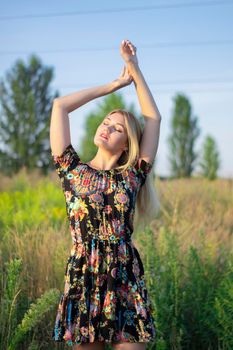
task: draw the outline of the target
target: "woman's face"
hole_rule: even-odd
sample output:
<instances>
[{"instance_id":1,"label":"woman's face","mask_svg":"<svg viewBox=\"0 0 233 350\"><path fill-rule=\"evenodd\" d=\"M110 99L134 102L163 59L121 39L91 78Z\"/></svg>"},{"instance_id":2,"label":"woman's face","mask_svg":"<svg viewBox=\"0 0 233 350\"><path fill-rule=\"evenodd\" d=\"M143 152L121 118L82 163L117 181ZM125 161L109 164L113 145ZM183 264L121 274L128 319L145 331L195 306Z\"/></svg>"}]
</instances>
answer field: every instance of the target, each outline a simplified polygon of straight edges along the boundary
<instances>
[{"instance_id":1,"label":"woman's face","mask_svg":"<svg viewBox=\"0 0 233 350\"><path fill-rule=\"evenodd\" d=\"M97 129L94 140L94 143L99 147L103 147L108 150L112 153L116 153L119 151L123 152L123 150L127 148L127 143L128 137L123 115L116 112L104 118L104 119Z\"/></svg>"}]
</instances>

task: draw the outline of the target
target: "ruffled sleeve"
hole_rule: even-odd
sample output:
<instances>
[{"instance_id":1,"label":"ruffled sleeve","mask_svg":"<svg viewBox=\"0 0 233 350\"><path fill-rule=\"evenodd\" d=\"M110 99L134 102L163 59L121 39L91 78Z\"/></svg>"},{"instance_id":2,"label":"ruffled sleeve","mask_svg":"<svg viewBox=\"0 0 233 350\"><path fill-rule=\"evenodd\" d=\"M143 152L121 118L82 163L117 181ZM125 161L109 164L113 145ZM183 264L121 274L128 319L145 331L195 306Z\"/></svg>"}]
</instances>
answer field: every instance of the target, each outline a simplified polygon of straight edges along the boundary
<instances>
[{"instance_id":1,"label":"ruffled sleeve","mask_svg":"<svg viewBox=\"0 0 233 350\"><path fill-rule=\"evenodd\" d=\"M139 159L135 166L136 171L141 183L141 186L145 183L147 176L151 171L153 167L153 163L155 162L150 163L146 161L143 159Z\"/></svg>"},{"instance_id":2,"label":"ruffled sleeve","mask_svg":"<svg viewBox=\"0 0 233 350\"><path fill-rule=\"evenodd\" d=\"M63 178L68 172L76 167L80 161L80 157L79 156L73 147L70 143L64 150L62 154L60 155L54 155L51 151L51 154L55 168L55 169L57 173L60 178Z\"/></svg>"}]
</instances>

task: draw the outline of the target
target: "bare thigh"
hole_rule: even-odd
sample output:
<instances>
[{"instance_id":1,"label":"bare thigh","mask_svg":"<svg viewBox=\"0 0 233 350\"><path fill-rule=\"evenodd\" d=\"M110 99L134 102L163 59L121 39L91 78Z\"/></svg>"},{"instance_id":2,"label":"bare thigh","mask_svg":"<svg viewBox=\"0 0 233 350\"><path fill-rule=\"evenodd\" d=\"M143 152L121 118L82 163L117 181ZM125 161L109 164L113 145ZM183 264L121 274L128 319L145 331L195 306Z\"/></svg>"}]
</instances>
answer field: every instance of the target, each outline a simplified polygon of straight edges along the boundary
<instances>
[{"instance_id":1,"label":"bare thigh","mask_svg":"<svg viewBox=\"0 0 233 350\"><path fill-rule=\"evenodd\" d=\"M75 350L104 350L105 348L105 344L104 342L96 341L92 343L86 343L85 345L85 343L78 345L79 344L75 345L74 345L72 349Z\"/></svg>"},{"instance_id":2,"label":"bare thigh","mask_svg":"<svg viewBox=\"0 0 233 350\"><path fill-rule=\"evenodd\" d=\"M121 342L117 343L113 343L112 346L112 350L146 350L146 343L140 342L142 343L136 342L138 343Z\"/></svg>"}]
</instances>

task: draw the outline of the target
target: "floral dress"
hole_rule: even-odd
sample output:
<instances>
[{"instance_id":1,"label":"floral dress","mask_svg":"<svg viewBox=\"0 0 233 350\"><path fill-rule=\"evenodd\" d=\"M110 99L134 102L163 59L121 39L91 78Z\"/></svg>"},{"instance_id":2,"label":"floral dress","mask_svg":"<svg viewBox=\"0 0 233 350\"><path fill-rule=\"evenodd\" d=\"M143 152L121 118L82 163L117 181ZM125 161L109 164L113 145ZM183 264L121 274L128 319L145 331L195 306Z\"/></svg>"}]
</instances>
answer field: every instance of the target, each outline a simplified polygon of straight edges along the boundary
<instances>
[{"instance_id":1,"label":"floral dress","mask_svg":"<svg viewBox=\"0 0 233 350\"><path fill-rule=\"evenodd\" d=\"M56 171L60 179L66 203L66 209L72 240L71 253L67 260L64 281L64 290L60 297L52 337L56 341L63 341L68 345L91 343L97 340L107 342L148 342L153 340L156 334L153 316L153 307L148 295L143 265L138 251L132 242L131 237L133 230L133 219L137 194L140 188L145 182L147 174L151 171L153 165L143 160L134 166L130 165L127 169L120 173L116 169L104 170L97 170L82 161L70 143L60 156L52 155Z\"/></svg>"}]
</instances>

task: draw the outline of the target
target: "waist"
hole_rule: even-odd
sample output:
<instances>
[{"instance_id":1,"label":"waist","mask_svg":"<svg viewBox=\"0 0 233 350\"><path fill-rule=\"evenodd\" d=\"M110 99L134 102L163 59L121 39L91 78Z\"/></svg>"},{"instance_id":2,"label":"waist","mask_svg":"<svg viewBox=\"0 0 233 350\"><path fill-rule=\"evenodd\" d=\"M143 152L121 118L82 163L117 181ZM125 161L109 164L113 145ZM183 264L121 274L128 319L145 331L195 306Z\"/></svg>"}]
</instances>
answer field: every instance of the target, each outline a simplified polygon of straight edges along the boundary
<instances>
[{"instance_id":1,"label":"waist","mask_svg":"<svg viewBox=\"0 0 233 350\"><path fill-rule=\"evenodd\" d=\"M101 241L103 242L118 243L121 241L131 241L131 233L129 232L124 232L123 234L119 235L115 233L104 234L100 234L100 232L95 232L97 233L92 233L86 237L85 241L97 240L101 242Z\"/></svg>"},{"instance_id":2,"label":"waist","mask_svg":"<svg viewBox=\"0 0 233 350\"><path fill-rule=\"evenodd\" d=\"M131 236L114 237L113 236L111 240L111 236L108 238L101 239L100 237L91 235L93 236L89 237L83 241L81 241L74 243L71 249L71 254L78 252L80 253L83 249L87 250L92 246L93 246L101 248L102 247L103 249L109 246L112 247L125 243L132 245L134 245L132 241Z\"/></svg>"}]
</instances>

